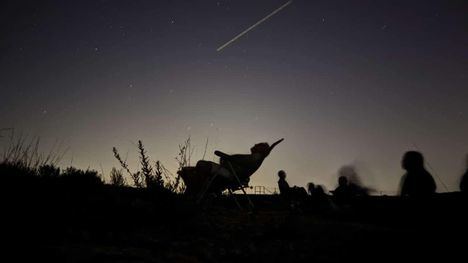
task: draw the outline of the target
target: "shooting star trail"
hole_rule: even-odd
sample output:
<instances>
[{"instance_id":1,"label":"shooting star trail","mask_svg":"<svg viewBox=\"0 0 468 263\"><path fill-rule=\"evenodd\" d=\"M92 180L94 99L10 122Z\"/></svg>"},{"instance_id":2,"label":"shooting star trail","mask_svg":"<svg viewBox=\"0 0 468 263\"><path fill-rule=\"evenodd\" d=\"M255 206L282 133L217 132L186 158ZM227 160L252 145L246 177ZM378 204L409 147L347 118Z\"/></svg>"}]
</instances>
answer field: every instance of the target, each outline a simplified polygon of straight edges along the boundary
<instances>
[{"instance_id":1,"label":"shooting star trail","mask_svg":"<svg viewBox=\"0 0 468 263\"><path fill-rule=\"evenodd\" d=\"M277 13L289 5L294 1L292 0L289 1L278 8L265 17L254 24L239 34L235 37L221 46L217 49L217 52L219 52L223 49L228 46L247 33Z\"/></svg>"}]
</instances>

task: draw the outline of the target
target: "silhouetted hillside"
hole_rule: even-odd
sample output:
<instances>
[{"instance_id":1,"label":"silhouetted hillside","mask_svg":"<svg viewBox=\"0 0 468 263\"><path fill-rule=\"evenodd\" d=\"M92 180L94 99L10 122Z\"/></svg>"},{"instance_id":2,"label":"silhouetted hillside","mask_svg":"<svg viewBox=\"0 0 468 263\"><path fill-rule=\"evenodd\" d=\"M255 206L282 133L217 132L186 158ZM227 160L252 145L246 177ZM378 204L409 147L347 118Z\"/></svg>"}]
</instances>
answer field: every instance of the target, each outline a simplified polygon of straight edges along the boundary
<instances>
[{"instance_id":1,"label":"silhouetted hillside","mask_svg":"<svg viewBox=\"0 0 468 263\"><path fill-rule=\"evenodd\" d=\"M301 211L291 209L279 195L250 196L255 206L254 214L239 210L232 197L226 196L213 199L201 205L197 205L180 194L154 191L146 188L136 188L103 184L93 171L82 171L70 168L61 172L55 167L42 167L38 175L19 167L1 165L1 192L3 225L7 230L3 236L10 246L25 253L17 253L16 258L29 257L68 262L169 262L310 261L332 262L346 260L367 260L394 259L448 257L457 255L458 251L447 252L446 247L457 248L462 244L455 237L466 234L465 202L461 195L456 193L437 196L423 202L412 202L394 197L370 197L357 201L346 209L318 210L310 203L305 203ZM243 205L246 196L236 196Z\"/></svg>"}]
</instances>

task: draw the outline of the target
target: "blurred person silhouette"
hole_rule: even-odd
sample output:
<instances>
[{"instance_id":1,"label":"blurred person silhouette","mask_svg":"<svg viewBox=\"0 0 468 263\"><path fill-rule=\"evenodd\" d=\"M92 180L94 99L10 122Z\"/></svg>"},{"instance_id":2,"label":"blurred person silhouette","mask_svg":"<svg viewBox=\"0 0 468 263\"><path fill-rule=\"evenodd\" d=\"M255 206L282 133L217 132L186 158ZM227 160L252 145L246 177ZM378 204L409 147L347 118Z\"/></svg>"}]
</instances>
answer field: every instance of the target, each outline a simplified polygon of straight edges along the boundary
<instances>
[{"instance_id":1,"label":"blurred person silhouette","mask_svg":"<svg viewBox=\"0 0 468 263\"><path fill-rule=\"evenodd\" d=\"M339 176L338 181L338 185L336 189L332 192L334 197L335 197L337 203L340 204L344 203L351 198L351 192L348 181L347 177L343 176Z\"/></svg>"},{"instance_id":2,"label":"blurred person silhouette","mask_svg":"<svg viewBox=\"0 0 468 263\"><path fill-rule=\"evenodd\" d=\"M340 168L338 174L339 174L338 181L338 187L332 192L338 204L348 203L357 197L367 196L369 189L363 186L362 185L358 175L354 166L347 165Z\"/></svg>"},{"instance_id":3,"label":"blurred person silhouette","mask_svg":"<svg viewBox=\"0 0 468 263\"><path fill-rule=\"evenodd\" d=\"M402 177L400 185L401 185L400 195L404 197L426 197L431 195L435 193L436 189L436 185L434 180L431 174L425 169L424 164L424 159L423 155L419 152L415 151L409 151L404 154L402 161L402 168L406 170L406 174Z\"/></svg>"},{"instance_id":4,"label":"blurred person silhouette","mask_svg":"<svg viewBox=\"0 0 468 263\"><path fill-rule=\"evenodd\" d=\"M468 155L467 153L466 160L466 170L461 179L460 186L460 190L464 193L468 193Z\"/></svg>"}]
</instances>

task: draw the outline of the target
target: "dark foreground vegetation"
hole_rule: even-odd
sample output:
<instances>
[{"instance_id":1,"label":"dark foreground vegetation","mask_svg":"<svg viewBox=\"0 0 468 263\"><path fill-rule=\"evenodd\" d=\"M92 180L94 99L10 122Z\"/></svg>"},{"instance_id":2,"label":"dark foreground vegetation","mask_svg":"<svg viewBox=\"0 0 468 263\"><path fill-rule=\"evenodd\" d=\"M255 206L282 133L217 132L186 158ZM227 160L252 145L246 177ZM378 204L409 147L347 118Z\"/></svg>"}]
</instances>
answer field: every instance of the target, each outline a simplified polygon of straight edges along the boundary
<instances>
[{"instance_id":1,"label":"dark foreground vegetation","mask_svg":"<svg viewBox=\"0 0 468 263\"><path fill-rule=\"evenodd\" d=\"M250 195L255 208L250 211L245 195L208 197L200 205L185 196L177 178L172 181L163 180L168 172L159 162L152 163L146 156L143 145L139 143L141 171L131 171L114 148L114 154L133 181L134 187L127 186L121 170L113 169L110 182L106 184L96 171L72 168L60 169L55 165L56 158L39 156L34 148L19 146L11 148L0 163L0 190L3 258L10 262L38 261L51 262L272 262L405 261L442 260L446 262L463 260L466 256L467 220L467 199L460 193L439 194L425 199L404 199L397 197L379 197L365 196L340 205L328 196L321 200L307 199L292 202L279 195ZM178 158L182 167L188 164L190 148L187 143L180 150ZM242 210L236 205L235 198L239 201Z\"/></svg>"},{"instance_id":2,"label":"dark foreground vegetation","mask_svg":"<svg viewBox=\"0 0 468 263\"><path fill-rule=\"evenodd\" d=\"M30 170L4 163L0 166L2 211L4 246L17 262L24 258L64 262L273 262L308 261L326 262L341 261L372 261L440 259L446 260L465 255L466 223L466 203L459 193L442 194L425 201L402 200L395 197L368 197L343 208L319 208L312 203L305 202L300 209L292 209L279 195L251 196L255 209L252 213L238 209L232 196L219 197L199 206L175 192L103 184L95 172L78 170L70 168L63 171L48 166L38 169L45 174L36 174ZM245 196L237 196L241 205L245 205Z\"/></svg>"}]
</instances>

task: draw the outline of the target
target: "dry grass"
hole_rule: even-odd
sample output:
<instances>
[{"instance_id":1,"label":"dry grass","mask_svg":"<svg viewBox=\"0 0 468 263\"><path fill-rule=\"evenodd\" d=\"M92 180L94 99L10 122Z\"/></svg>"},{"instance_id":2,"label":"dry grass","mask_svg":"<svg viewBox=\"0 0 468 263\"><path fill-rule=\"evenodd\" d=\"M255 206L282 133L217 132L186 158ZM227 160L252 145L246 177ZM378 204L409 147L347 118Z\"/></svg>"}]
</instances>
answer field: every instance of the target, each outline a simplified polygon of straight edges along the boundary
<instances>
[{"instance_id":1,"label":"dry grass","mask_svg":"<svg viewBox=\"0 0 468 263\"><path fill-rule=\"evenodd\" d=\"M67 149L63 150L61 144L56 142L46 154L43 153L40 148L40 137L29 137L21 134L19 135L12 133L3 149L0 163L5 164L13 164L25 168L36 170L43 166L57 166L67 151Z\"/></svg>"}]
</instances>

